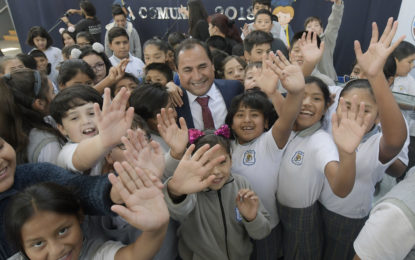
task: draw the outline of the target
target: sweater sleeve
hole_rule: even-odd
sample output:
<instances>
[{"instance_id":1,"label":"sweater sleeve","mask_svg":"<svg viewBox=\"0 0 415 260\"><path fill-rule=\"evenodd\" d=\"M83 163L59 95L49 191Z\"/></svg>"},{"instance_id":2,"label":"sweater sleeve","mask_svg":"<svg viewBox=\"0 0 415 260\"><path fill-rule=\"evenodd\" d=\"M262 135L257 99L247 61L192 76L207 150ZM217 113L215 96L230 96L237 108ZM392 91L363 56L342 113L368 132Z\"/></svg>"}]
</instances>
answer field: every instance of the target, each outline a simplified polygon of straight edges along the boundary
<instances>
[{"instance_id":1,"label":"sweater sleeve","mask_svg":"<svg viewBox=\"0 0 415 260\"><path fill-rule=\"evenodd\" d=\"M180 160L174 159L170 154L170 150L166 153L165 154L165 169L163 174L162 181L164 181L173 176L175 170L180 162Z\"/></svg>"},{"instance_id":2,"label":"sweater sleeve","mask_svg":"<svg viewBox=\"0 0 415 260\"><path fill-rule=\"evenodd\" d=\"M170 216L174 219L180 222L183 222L188 215L192 212L196 205L197 200L196 195L197 194L190 194L186 195L186 197L182 202L178 203L174 203L168 193L167 189L167 185L168 181L172 178L169 178L165 183L163 190L164 197L169 210Z\"/></svg>"},{"instance_id":3,"label":"sweater sleeve","mask_svg":"<svg viewBox=\"0 0 415 260\"><path fill-rule=\"evenodd\" d=\"M140 38L137 31L133 28L131 35L131 37L130 41L133 41L134 49L133 47L132 54L136 57L142 59L142 48Z\"/></svg>"},{"instance_id":4,"label":"sweater sleeve","mask_svg":"<svg viewBox=\"0 0 415 260\"><path fill-rule=\"evenodd\" d=\"M339 29L341 25L343 13L344 11L344 4L343 2L339 5L335 3L334 3L332 7L332 11L328 19L328 23L324 32L325 38L324 40L328 42L329 43L324 45L326 46L330 46L332 48L331 52L333 52L335 47L335 45L337 38Z\"/></svg>"},{"instance_id":5,"label":"sweater sleeve","mask_svg":"<svg viewBox=\"0 0 415 260\"><path fill-rule=\"evenodd\" d=\"M107 177L108 176L88 176L76 174L49 163L38 163L36 164L25 164L17 166L15 176L15 181L14 186L17 190L21 190L31 185L44 182L52 182L69 188L73 190L80 200L82 208L87 215L107 215L111 214L110 206L113 204L110 198L111 185Z\"/></svg>"}]
</instances>

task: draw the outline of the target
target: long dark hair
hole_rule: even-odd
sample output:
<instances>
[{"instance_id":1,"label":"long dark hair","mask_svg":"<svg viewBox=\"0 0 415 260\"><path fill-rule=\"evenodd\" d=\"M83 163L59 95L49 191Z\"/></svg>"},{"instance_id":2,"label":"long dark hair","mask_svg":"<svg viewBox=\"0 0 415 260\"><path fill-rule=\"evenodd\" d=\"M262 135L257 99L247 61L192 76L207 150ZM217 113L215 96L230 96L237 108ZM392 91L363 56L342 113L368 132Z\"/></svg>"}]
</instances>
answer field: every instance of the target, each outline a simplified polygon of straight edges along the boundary
<instances>
[{"instance_id":1,"label":"long dark hair","mask_svg":"<svg viewBox=\"0 0 415 260\"><path fill-rule=\"evenodd\" d=\"M201 0L190 0L188 1L189 21L189 35L191 31L192 32L195 26L199 20L203 20L207 21L207 17L208 17L206 10Z\"/></svg>"},{"instance_id":2,"label":"long dark hair","mask_svg":"<svg viewBox=\"0 0 415 260\"><path fill-rule=\"evenodd\" d=\"M216 26L225 36L234 40L239 43L242 43L242 39L241 39L239 31L235 24L234 20L229 20L227 16L223 14L217 13L216 14L210 15L208 18L208 23L212 24L212 26Z\"/></svg>"}]
</instances>

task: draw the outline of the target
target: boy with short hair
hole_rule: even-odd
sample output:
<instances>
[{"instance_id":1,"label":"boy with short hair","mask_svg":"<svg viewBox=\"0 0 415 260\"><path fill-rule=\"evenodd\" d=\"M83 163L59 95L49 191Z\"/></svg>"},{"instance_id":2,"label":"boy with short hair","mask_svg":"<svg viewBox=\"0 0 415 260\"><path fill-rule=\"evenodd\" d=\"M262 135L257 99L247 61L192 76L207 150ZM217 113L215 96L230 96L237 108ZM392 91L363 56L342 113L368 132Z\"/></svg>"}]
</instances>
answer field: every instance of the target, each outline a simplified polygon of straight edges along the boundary
<instances>
[{"instance_id":1,"label":"boy with short hair","mask_svg":"<svg viewBox=\"0 0 415 260\"><path fill-rule=\"evenodd\" d=\"M145 69L145 82L150 83L159 83L165 87L168 82L173 81L173 73L172 71L168 65L164 63L152 63L148 65L147 65Z\"/></svg>"},{"instance_id":2,"label":"boy with short hair","mask_svg":"<svg viewBox=\"0 0 415 260\"><path fill-rule=\"evenodd\" d=\"M271 50L273 39L272 34L261 31L252 31L244 40L244 53L245 59L247 63L254 62L262 62L262 55L269 52Z\"/></svg>"},{"instance_id":3,"label":"boy with short hair","mask_svg":"<svg viewBox=\"0 0 415 260\"><path fill-rule=\"evenodd\" d=\"M139 79L144 76L144 69L145 65L142 60L138 58L131 55L129 51L130 51L130 47L129 38L127 31L123 28L118 27L114 27L108 32L109 48L113 51L113 55L109 59L113 66L117 66L119 62L123 59L129 58L129 61L126 67L125 72L129 72Z\"/></svg>"},{"instance_id":4,"label":"boy with short hair","mask_svg":"<svg viewBox=\"0 0 415 260\"><path fill-rule=\"evenodd\" d=\"M132 92L140 83L138 79L133 75L131 73L127 73L127 71L122 78L118 80L115 84L110 87L111 89L111 96L113 97L117 95L120 90L124 87L129 91Z\"/></svg>"}]
</instances>

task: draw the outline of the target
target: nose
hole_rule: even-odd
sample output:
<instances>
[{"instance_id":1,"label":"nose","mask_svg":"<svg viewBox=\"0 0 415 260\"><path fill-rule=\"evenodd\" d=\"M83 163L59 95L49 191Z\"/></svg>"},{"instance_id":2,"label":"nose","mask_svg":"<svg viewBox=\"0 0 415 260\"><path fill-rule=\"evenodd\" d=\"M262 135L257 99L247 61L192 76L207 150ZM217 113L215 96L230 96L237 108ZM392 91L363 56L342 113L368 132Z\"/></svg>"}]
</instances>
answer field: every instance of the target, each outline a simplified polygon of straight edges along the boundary
<instances>
[{"instance_id":1,"label":"nose","mask_svg":"<svg viewBox=\"0 0 415 260\"><path fill-rule=\"evenodd\" d=\"M56 240L52 240L54 241L48 241L48 250L50 258L51 259L57 259L61 257L62 257L65 252L65 249L64 244Z\"/></svg>"},{"instance_id":2,"label":"nose","mask_svg":"<svg viewBox=\"0 0 415 260\"><path fill-rule=\"evenodd\" d=\"M238 70L236 70L235 73L235 78L240 79L244 78L242 76L243 72Z\"/></svg>"},{"instance_id":3,"label":"nose","mask_svg":"<svg viewBox=\"0 0 415 260\"><path fill-rule=\"evenodd\" d=\"M82 125L88 124L88 123L92 122L92 121L91 117L86 115L82 115L81 117L81 121Z\"/></svg>"},{"instance_id":4,"label":"nose","mask_svg":"<svg viewBox=\"0 0 415 260\"><path fill-rule=\"evenodd\" d=\"M194 69L192 72L191 76L193 81L197 81L201 79L202 78L202 74L197 70L199 69Z\"/></svg>"},{"instance_id":5,"label":"nose","mask_svg":"<svg viewBox=\"0 0 415 260\"><path fill-rule=\"evenodd\" d=\"M305 105L309 105L311 102L311 97L309 96L305 96L303 100L303 107Z\"/></svg>"}]
</instances>

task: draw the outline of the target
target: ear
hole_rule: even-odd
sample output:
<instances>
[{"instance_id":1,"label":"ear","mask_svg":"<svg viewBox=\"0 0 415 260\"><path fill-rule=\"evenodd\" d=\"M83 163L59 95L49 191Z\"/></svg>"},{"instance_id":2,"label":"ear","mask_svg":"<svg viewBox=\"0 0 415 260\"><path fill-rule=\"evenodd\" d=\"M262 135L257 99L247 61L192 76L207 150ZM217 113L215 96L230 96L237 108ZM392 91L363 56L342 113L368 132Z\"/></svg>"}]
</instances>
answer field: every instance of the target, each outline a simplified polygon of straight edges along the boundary
<instances>
[{"instance_id":1,"label":"ear","mask_svg":"<svg viewBox=\"0 0 415 260\"><path fill-rule=\"evenodd\" d=\"M246 61L249 62L250 60L250 56L251 56L249 52L245 50L244 51L244 56Z\"/></svg>"},{"instance_id":2,"label":"ear","mask_svg":"<svg viewBox=\"0 0 415 260\"><path fill-rule=\"evenodd\" d=\"M47 103L45 100L39 99L35 99L32 105L33 109L38 111L41 112L45 111Z\"/></svg>"},{"instance_id":3,"label":"ear","mask_svg":"<svg viewBox=\"0 0 415 260\"><path fill-rule=\"evenodd\" d=\"M108 164L113 165L114 163L114 161L111 155L111 152L109 152L105 157L106 160Z\"/></svg>"},{"instance_id":4,"label":"ear","mask_svg":"<svg viewBox=\"0 0 415 260\"><path fill-rule=\"evenodd\" d=\"M109 47L111 51L113 51L112 44L113 43L109 43Z\"/></svg>"},{"instance_id":5,"label":"ear","mask_svg":"<svg viewBox=\"0 0 415 260\"><path fill-rule=\"evenodd\" d=\"M56 124L57 126L57 128L60 133L64 136L68 136L68 135L63 125L62 125L58 123Z\"/></svg>"}]
</instances>

